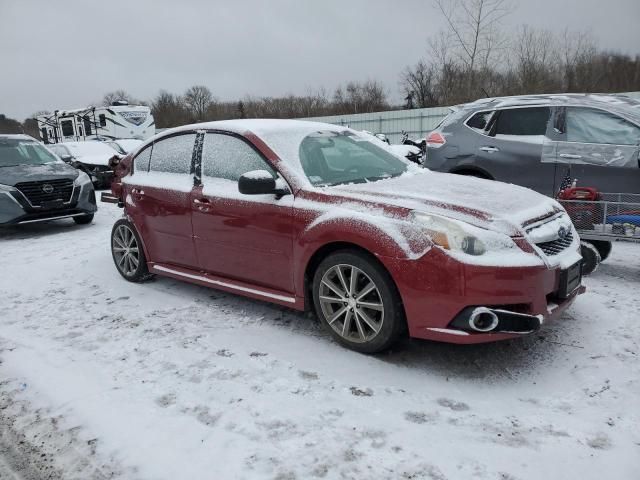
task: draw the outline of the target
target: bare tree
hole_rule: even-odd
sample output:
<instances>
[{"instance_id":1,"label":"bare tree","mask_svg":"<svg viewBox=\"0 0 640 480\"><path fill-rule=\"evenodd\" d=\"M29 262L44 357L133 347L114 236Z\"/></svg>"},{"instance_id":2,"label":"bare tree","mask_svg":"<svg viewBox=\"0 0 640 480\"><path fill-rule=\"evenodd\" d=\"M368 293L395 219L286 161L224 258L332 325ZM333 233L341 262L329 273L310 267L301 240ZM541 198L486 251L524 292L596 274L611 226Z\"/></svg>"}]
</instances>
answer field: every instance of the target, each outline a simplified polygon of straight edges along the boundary
<instances>
[{"instance_id":1,"label":"bare tree","mask_svg":"<svg viewBox=\"0 0 640 480\"><path fill-rule=\"evenodd\" d=\"M167 128L183 124L189 122L189 115L182 99L179 95L175 95L164 90L161 90L152 102L151 106L157 128Z\"/></svg>"},{"instance_id":2,"label":"bare tree","mask_svg":"<svg viewBox=\"0 0 640 480\"><path fill-rule=\"evenodd\" d=\"M407 98L411 98L414 107L421 108L434 106L438 104L437 91L437 84L438 70L434 64L420 60L417 64L412 67L407 67L403 73L401 79L401 86L403 93Z\"/></svg>"},{"instance_id":3,"label":"bare tree","mask_svg":"<svg viewBox=\"0 0 640 480\"><path fill-rule=\"evenodd\" d=\"M512 44L513 70L519 91L531 93L541 93L555 91L562 87L558 83L559 54L556 36L551 32L545 29L537 30L527 25L522 25L518 31Z\"/></svg>"},{"instance_id":4,"label":"bare tree","mask_svg":"<svg viewBox=\"0 0 640 480\"><path fill-rule=\"evenodd\" d=\"M197 85L189 88L185 93L183 98L187 108L194 121L202 121L206 119L207 114L210 110L211 107L214 102L214 98L210 90L205 86Z\"/></svg>"},{"instance_id":5,"label":"bare tree","mask_svg":"<svg viewBox=\"0 0 640 480\"><path fill-rule=\"evenodd\" d=\"M504 36L499 27L503 18L511 12L512 8L509 0L435 0L435 5L446 20L448 27L448 42L455 47L458 59L462 62L467 78L468 87L466 92L470 98L476 93L476 69L485 70L491 67L491 62L494 55L504 44Z\"/></svg>"}]
</instances>

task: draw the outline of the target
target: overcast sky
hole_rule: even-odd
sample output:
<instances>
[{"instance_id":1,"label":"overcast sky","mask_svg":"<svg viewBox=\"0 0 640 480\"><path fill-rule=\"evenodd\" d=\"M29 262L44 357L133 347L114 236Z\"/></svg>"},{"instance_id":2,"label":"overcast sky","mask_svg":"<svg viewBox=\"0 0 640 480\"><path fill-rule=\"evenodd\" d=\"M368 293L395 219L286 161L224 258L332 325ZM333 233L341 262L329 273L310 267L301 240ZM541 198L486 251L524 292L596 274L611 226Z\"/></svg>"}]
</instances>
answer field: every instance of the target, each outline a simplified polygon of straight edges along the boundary
<instances>
[{"instance_id":1,"label":"overcast sky","mask_svg":"<svg viewBox=\"0 0 640 480\"><path fill-rule=\"evenodd\" d=\"M137 98L150 99L161 89L180 93L193 84L206 84L219 99L232 100L249 94L253 96L299 94L324 86L328 91L349 80L377 79L384 84L392 101L399 101L399 72L427 53L427 38L445 25L430 0L136 0L72 1L0 0L0 112L21 120L38 110L82 107L100 100L107 91L125 89ZM640 0L514 0L515 10L505 21L505 29L525 23L555 30L592 30L601 47L634 54L640 53Z\"/></svg>"}]
</instances>

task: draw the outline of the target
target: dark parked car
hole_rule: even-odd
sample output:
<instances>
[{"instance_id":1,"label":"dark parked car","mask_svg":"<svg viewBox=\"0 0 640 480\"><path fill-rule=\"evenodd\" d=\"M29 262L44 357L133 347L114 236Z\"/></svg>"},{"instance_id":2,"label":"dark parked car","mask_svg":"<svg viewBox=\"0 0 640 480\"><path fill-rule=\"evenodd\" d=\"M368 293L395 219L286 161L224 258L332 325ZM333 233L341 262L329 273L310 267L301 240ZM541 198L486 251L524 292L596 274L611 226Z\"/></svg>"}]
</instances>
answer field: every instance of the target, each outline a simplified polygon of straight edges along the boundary
<instances>
[{"instance_id":1,"label":"dark parked car","mask_svg":"<svg viewBox=\"0 0 640 480\"><path fill-rule=\"evenodd\" d=\"M0 135L0 226L38 222L72 217L77 224L90 223L97 209L94 188L88 175L66 164L35 139L25 135Z\"/></svg>"},{"instance_id":2,"label":"dark parked car","mask_svg":"<svg viewBox=\"0 0 640 480\"><path fill-rule=\"evenodd\" d=\"M406 330L413 337L459 343L478 343L518 337L536 331L542 323L560 315L582 291L579 240L568 216L557 202L527 189L479 179L431 172L402 159L368 135L339 126L302 121L240 120L184 126L161 133L119 163L109 199L125 207L125 216L114 225L110 242L115 266L128 281L142 281L154 273L300 309L313 308L327 329L340 343L358 351L373 352L385 349Z\"/></svg>"},{"instance_id":3,"label":"dark parked car","mask_svg":"<svg viewBox=\"0 0 640 480\"><path fill-rule=\"evenodd\" d=\"M540 95L484 99L457 107L427 138L427 150L425 166L432 170L469 175L512 183L531 188L546 195L555 196L567 175L578 181L578 186L593 187L605 192L640 193L640 102L621 95L567 94L563 95Z\"/></svg>"},{"instance_id":4,"label":"dark parked car","mask_svg":"<svg viewBox=\"0 0 640 480\"><path fill-rule=\"evenodd\" d=\"M88 174L97 188L102 188L109 187L113 177L113 171L109 165L109 161L114 157L118 158L122 155L111 146L105 142L91 141L81 141L77 142L67 142L47 145L47 147L57 155L64 161Z\"/></svg>"}]
</instances>

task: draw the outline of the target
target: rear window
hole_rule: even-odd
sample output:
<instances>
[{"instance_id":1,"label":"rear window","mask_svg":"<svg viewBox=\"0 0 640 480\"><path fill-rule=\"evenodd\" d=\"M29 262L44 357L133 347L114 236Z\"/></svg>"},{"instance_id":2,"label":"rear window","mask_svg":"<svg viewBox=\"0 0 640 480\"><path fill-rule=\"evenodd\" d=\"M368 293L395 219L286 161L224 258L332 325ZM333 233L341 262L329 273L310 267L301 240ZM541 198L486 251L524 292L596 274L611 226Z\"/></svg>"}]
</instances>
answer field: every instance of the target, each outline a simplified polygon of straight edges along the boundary
<instances>
[{"instance_id":1,"label":"rear window","mask_svg":"<svg viewBox=\"0 0 640 480\"><path fill-rule=\"evenodd\" d=\"M532 136L540 136L545 135L550 115L550 108L546 107L532 107L530 108L520 108L508 109L500 111L496 123L494 131L494 135Z\"/></svg>"}]
</instances>

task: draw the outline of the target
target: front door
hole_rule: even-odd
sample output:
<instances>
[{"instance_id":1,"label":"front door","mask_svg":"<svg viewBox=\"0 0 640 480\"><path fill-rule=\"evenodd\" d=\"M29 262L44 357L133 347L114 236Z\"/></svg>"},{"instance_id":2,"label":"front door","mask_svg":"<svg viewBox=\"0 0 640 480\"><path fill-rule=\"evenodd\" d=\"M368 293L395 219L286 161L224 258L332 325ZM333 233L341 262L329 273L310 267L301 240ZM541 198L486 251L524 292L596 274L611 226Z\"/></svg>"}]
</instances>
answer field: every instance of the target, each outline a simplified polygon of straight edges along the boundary
<instances>
[{"instance_id":1,"label":"front door","mask_svg":"<svg viewBox=\"0 0 640 480\"><path fill-rule=\"evenodd\" d=\"M560 107L558 114L558 139L555 150L557 163L556 182L561 182L565 176L577 180L577 186L597 188L600 192L619 193L631 193L640 194L640 127L610 112L600 109L584 107Z\"/></svg>"},{"instance_id":2,"label":"front door","mask_svg":"<svg viewBox=\"0 0 640 480\"><path fill-rule=\"evenodd\" d=\"M276 172L256 149L245 138L221 133L206 133L202 149L202 167L201 185L193 190L192 201L193 230L198 259L202 269L211 274L246 282L285 292L293 292L292 252L293 248L292 213L293 195L288 195L278 198L274 195L243 195L238 192L238 179L242 174L255 170L266 170L276 176Z\"/></svg>"},{"instance_id":3,"label":"front door","mask_svg":"<svg viewBox=\"0 0 640 480\"><path fill-rule=\"evenodd\" d=\"M476 147L476 155L477 163L494 176L495 180L527 187L546 195L553 196L554 190L555 164L542 161L543 149L550 117L550 107L521 107L519 108L509 108L497 111L488 135L478 135L478 141Z\"/></svg>"},{"instance_id":4,"label":"front door","mask_svg":"<svg viewBox=\"0 0 640 480\"><path fill-rule=\"evenodd\" d=\"M196 133L184 133L160 139L137 155L133 163L134 171L132 175L125 177L125 199L127 211L143 238L150 261L192 268L198 267L192 235L191 214L191 193L194 181L193 168L193 155Z\"/></svg>"}]
</instances>

